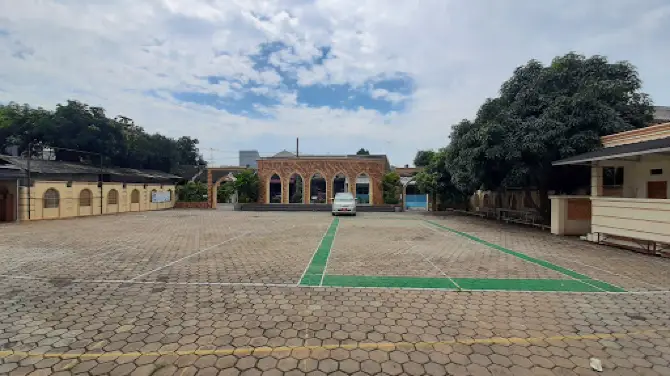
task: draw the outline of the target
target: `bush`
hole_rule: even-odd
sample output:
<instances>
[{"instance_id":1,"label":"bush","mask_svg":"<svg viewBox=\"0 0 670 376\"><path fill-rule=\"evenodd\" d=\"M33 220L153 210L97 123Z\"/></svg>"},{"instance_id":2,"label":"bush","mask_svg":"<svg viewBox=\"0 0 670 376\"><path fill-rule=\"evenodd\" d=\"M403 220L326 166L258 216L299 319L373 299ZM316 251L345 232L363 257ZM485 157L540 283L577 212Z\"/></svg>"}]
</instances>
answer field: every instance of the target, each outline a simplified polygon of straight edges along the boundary
<instances>
[{"instance_id":1,"label":"bush","mask_svg":"<svg viewBox=\"0 0 670 376\"><path fill-rule=\"evenodd\" d=\"M236 175L236 180L234 184L235 188L238 193L238 203L252 203L258 201L258 195L259 191L260 181L257 175L254 170L246 169Z\"/></svg>"},{"instance_id":2,"label":"bush","mask_svg":"<svg viewBox=\"0 0 670 376\"><path fill-rule=\"evenodd\" d=\"M185 184L177 186L176 190L177 194L178 201L183 202L207 202L207 198L208 194L207 189L207 185L199 182L189 182Z\"/></svg>"},{"instance_id":3,"label":"bush","mask_svg":"<svg viewBox=\"0 0 670 376\"><path fill-rule=\"evenodd\" d=\"M385 204L398 204L400 200L399 201L400 187L400 176L395 172L390 172L383 176L382 180L383 198Z\"/></svg>"}]
</instances>

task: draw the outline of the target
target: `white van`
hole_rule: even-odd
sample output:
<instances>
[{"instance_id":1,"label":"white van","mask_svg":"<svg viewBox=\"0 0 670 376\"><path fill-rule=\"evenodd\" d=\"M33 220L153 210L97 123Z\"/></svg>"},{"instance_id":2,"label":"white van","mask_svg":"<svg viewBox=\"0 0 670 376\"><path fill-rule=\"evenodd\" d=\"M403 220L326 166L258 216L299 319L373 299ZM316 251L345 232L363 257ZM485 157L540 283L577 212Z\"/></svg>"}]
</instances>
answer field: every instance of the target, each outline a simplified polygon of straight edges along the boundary
<instances>
[{"instance_id":1,"label":"white van","mask_svg":"<svg viewBox=\"0 0 670 376\"><path fill-rule=\"evenodd\" d=\"M343 214L356 215L356 200L354 196L350 193L346 192L342 192L336 194L333 200L332 207L332 216Z\"/></svg>"}]
</instances>

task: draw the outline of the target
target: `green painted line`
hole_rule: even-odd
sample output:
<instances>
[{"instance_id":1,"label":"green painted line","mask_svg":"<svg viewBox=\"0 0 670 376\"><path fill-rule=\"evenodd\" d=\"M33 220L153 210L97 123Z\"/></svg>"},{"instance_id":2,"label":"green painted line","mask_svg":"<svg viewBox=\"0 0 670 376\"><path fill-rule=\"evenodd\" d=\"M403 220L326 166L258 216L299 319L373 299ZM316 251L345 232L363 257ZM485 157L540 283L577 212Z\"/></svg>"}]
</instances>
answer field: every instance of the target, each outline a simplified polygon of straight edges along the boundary
<instances>
[{"instance_id":1,"label":"green painted line","mask_svg":"<svg viewBox=\"0 0 670 376\"><path fill-rule=\"evenodd\" d=\"M463 290L491 290L514 291L534 291L557 292L602 292L601 289L574 279L487 279L465 278L454 278L455 282L459 284Z\"/></svg>"},{"instance_id":2,"label":"green painted line","mask_svg":"<svg viewBox=\"0 0 670 376\"><path fill-rule=\"evenodd\" d=\"M556 265L544 260L531 257L525 254L508 249L501 246L484 240L464 232L459 231L442 225L429 220L424 221L439 228L456 234L464 237L502 252L516 257L528 262L536 264L563 274L603 291L612 292L626 292L623 288L598 280L592 278L569 269Z\"/></svg>"},{"instance_id":3,"label":"green painted line","mask_svg":"<svg viewBox=\"0 0 670 376\"><path fill-rule=\"evenodd\" d=\"M442 278L384 276L358 276L336 275L325 275L321 286L336 287L359 288L420 288L459 291L456 285L460 286L461 291L475 291L479 290L502 291L575 292L603 292L600 289L577 280L569 279L492 279L458 278L449 279Z\"/></svg>"},{"instance_id":4,"label":"green painted line","mask_svg":"<svg viewBox=\"0 0 670 376\"><path fill-rule=\"evenodd\" d=\"M324 276L327 261L331 251L335 236L339 223L339 218L335 217L332 221L313 256L310 263L298 284L302 286L319 286Z\"/></svg>"},{"instance_id":5,"label":"green painted line","mask_svg":"<svg viewBox=\"0 0 670 376\"><path fill-rule=\"evenodd\" d=\"M457 290L457 287L448 278L433 278L411 277L385 276L357 276L335 275L326 275L323 279L323 286L336 287L350 287L354 288L365 287L384 287L407 288L439 288L453 290Z\"/></svg>"}]
</instances>

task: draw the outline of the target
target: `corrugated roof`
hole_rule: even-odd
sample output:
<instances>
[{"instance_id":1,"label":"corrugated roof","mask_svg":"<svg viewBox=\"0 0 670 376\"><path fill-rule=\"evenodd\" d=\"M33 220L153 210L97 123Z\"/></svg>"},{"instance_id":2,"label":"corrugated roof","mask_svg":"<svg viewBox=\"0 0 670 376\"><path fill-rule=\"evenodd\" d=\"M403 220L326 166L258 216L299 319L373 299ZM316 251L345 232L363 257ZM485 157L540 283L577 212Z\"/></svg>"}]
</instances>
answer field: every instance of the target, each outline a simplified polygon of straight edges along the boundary
<instances>
[{"instance_id":1,"label":"corrugated roof","mask_svg":"<svg viewBox=\"0 0 670 376\"><path fill-rule=\"evenodd\" d=\"M179 176L160 171L139 169L119 168L101 168L94 166L69 162L34 159L30 159L30 166L31 173L42 174L66 174L70 175L75 174L107 174L123 176L159 179L180 179ZM4 155L0 155L0 159L24 171L28 169L28 160L24 158Z\"/></svg>"},{"instance_id":2,"label":"corrugated roof","mask_svg":"<svg viewBox=\"0 0 670 376\"><path fill-rule=\"evenodd\" d=\"M668 106L654 106L654 120L655 122L662 121L670 121L670 107Z\"/></svg>"},{"instance_id":3,"label":"corrugated roof","mask_svg":"<svg viewBox=\"0 0 670 376\"><path fill-rule=\"evenodd\" d=\"M652 140L603 148L595 151L586 153L572 157L553 162L552 165L571 165L603 160L607 160L640 155L659 153L665 153L670 152L670 137L666 138Z\"/></svg>"}]
</instances>

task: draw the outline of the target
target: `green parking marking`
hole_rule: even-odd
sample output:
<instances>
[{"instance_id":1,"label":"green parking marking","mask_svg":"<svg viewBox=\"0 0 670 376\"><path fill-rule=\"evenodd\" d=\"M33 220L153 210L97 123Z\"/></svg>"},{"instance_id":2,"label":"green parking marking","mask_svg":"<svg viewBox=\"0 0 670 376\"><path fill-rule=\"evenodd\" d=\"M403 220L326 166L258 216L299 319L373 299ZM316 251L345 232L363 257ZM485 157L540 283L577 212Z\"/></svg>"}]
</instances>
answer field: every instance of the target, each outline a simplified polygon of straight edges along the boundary
<instances>
[{"instance_id":1,"label":"green parking marking","mask_svg":"<svg viewBox=\"0 0 670 376\"><path fill-rule=\"evenodd\" d=\"M407 288L437 288L453 290L457 290L456 285L447 278L433 278L411 277L387 276L357 276L335 275L324 275L322 286L337 287L351 287L355 288L362 287L384 287Z\"/></svg>"},{"instance_id":2,"label":"green parking marking","mask_svg":"<svg viewBox=\"0 0 670 376\"><path fill-rule=\"evenodd\" d=\"M358 288L412 288L439 289L459 291L457 285L460 286L460 291L475 291L480 290L503 291L560 292L603 292L600 289L577 280L545 279L506 279L448 278L407 277L393 276L359 276L337 275L324 275L322 286L333 287Z\"/></svg>"},{"instance_id":3,"label":"green parking marking","mask_svg":"<svg viewBox=\"0 0 670 376\"><path fill-rule=\"evenodd\" d=\"M589 277L571 270L551 263L547 261L531 257L525 254L508 249L501 246L484 240L471 235L428 220L424 221L441 229L451 232L510 255L514 256L528 262L536 264L568 276L593 287L599 290L610 292L626 292L623 288L598 280Z\"/></svg>"},{"instance_id":4,"label":"green parking marking","mask_svg":"<svg viewBox=\"0 0 670 376\"><path fill-rule=\"evenodd\" d=\"M319 286L324 276L326 265L334 240L336 231L339 224L339 218L335 217L332 221L329 227L323 237L320 243L299 283L302 286Z\"/></svg>"},{"instance_id":5,"label":"green parking marking","mask_svg":"<svg viewBox=\"0 0 670 376\"><path fill-rule=\"evenodd\" d=\"M466 278L454 278L455 282L459 284L463 290L491 290L514 291L534 291L557 292L602 292L601 289L582 282L578 280L568 279L564 280L560 279L488 279Z\"/></svg>"}]
</instances>

